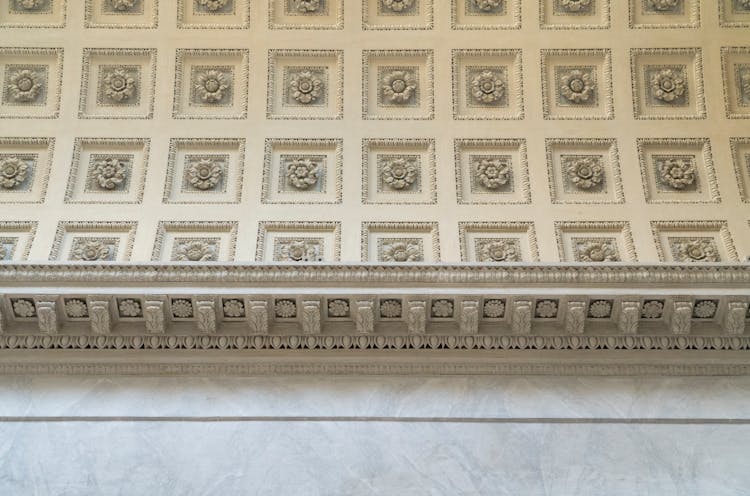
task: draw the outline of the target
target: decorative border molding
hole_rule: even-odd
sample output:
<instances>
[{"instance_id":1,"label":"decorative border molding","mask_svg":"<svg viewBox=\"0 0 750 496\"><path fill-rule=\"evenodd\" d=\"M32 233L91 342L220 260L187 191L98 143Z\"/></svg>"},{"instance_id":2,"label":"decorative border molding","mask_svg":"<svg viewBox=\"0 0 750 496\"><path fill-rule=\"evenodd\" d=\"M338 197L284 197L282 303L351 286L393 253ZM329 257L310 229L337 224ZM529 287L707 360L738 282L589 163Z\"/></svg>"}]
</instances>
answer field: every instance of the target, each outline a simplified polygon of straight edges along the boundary
<instances>
[{"instance_id":1,"label":"decorative border molding","mask_svg":"<svg viewBox=\"0 0 750 496\"><path fill-rule=\"evenodd\" d=\"M541 80L543 111L544 120L615 120L612 70L611 49L607 48L599 49L540 49ZM553 116L550 111L554 103L549 101L548 82L547 60L548 56L569 57L602 57L602 74L597 77L597 85L604 91L599 91L598 96L601 102L601 109L604 115L594 114L587 115L583 114L575 116Z\"/></svg>"},{"instance_id":2,"label":"decorative border molding","mask_svg":"<svg viewBox=\"0 0 750 496\"><path fill-rule=\"evenodd\" d=\"M33 48L11 47L0 47L0 57L4 54L23 56L49 56L56 55L55 65L57 70L57 80L56 89L54 94L48 94L48 98L55 98L55 104L50 107L51 113L47 114L22 114L2 113L2 109L0 109L0 119L58 119L60 114L63 74L64 48ZM7 27L0 24L0 29Z\"/></svg>"},{"instance_id":3,"label":"decorative border molding","mask_svg":"<svg viewBox=\"0 0 750 496\"><path fill-rule=\"evenodd\" d=\"M21 260L27 260L37 231L38 223L37 221L2 221L0 224L0 231L4 231L17 232L28 236L24 249L21 255Z\"/></svg>"},{"instance_id":4,"label":"decorative border molding","mask_svg":"<svg viewBox=\"0 0 750 496\"><path fill-rule=\"evenodd\" d=\"M79 137L75 138L73 154L70 172L64 198L64 203L87 204L100 204L104 205L113 204L138 204L142 203L145 187L145 182L147 174L150 155L150 148L151 142L150 138L103 138ZM131 179L131 186L137 189L134 201L98 201L74 200L73 195L81 165L80 160L83 146L87 144L104 145L111 144L116 146L127 145L139 146L143 154L142 172L137 183ZM107 193L104 193L100 196L105 197Z\"/></svg>"},{"instance_id":5,"label":"decorative border molding","mask_svg":"<svg viewBox=\"0 0 750 496\"><path fill-rule=\"evenodd\" d=\"M152 0L153 5L150 24L124 23L97 23L93 22L94 15L93 8L93 2L96 0L86 0L85 6L84 23L84 27L88 29L94 28L99 29L154 29L158 28L159 0Z\"/></svg>"},{"instance_id":6,"label":"decorative border molding","mask_svg":"<svg viewBox=\"0 0 750 496\"><path fill-rule=\"evenodd\" d=\"M685 0L686 3L690 2L690 5L685 5L685 9L688 10L688 15L691 20L691 23L657 23L635 24L635 18L636 14L635 9L634 2L641 4L642 0L628 0L628 16L630 29L671 29L680 28L693 29L700 28L701 24L700 5L700 0ZM719 4L724 0L714 0Z\"/></svg>"},{"instance_id":7,"label":"decorative border molding","mask_svg":"<svg viewBox=\"0 0 750 496\"><path fill-rule=\"evenodd\" d=\"M601 0L601 8L602 12L601 16L603 22L595 24L573 23L565 23L553 24L546 22L548 16L546 0L539 0L539 23L540 29L563 30L578 30L601 29L611 29L611 11L610 0Z\"/></svg>"},{"instance_id":8,"label":"decorative border molding","mask_svg":"<svg viewBox=\"0 0 750 496\"><path fill-rule=\"evenodd\" d=\"M434 60L434 51L431 49L420 49L416 50L362 50L362 114L361 116L363 120L434 120L435 113ZM425 57L425 68L427 73L424 78L421 78L422 82L427 81L429 91L422 92L420 87L420 94L428 99L426 108L428 113L423 116L383 116L370 113L369 88L370 83L369 78L370 62L372 57L403 57L407 58L420 57Z\"/></svg>"},{"instance_id":9,"label":"decorative border molding","mask_svg":"<svg viewBox=\"0 0 750 496\"><path fill-rule=\"evenodd\" d=\"M159 221L155 237L154 246L152 253L152 261L159 261L164 247L164 238L168 231L172 232L189 231L187 232L202 231L206 233L228 233L230 237L227 258L231 261L235 258L236 249L238 222L220 221Z\"/></svg>"},{"instance_id":10,"label":"decorative border molding","mask_svg":"<svg viewBox=\"0 0 750 496\"><path fill-rule=\"evenodd\" d=\"M730 78L734 77L730 70L729 61L730 54L737 54L750 56L750 46L723 46L721 49L721 63L724 101L726 116L729 119L750 119L750 111L743 113L731 112L733 106L729 102L735 97L730 94Z\"/></svg>"},{"instance_id":11,"label":"decorative border molding","mask_svg":"<svg viewBox=\"0 0 750 496\"><path fill-rule=\"evenodd\" d=\"M387 232L402 233L412 231L416 232L429 233L431 236L431 244L433 260L431 263L436 263L440 261L440 255L439 232L438 222L372 222L367 221L362 222L361 239L361 257L363 262L369 262L369 236L372 230ZM423 264L422 261L417 264Z\"/></svg>"},{"instance_id":12,"label":"decorative border molding","mask_svg":"<svg viewBox=\"0 0 750 496\"><path fill-rule=\"evenodd\" d=\"M565 252L563 234L565 230L573 230L590 231L594 234L601 233L609 231L613 234L622 235L625 245L625 251L632 262L613 262L616 263L633 263L638 261L629 221L555 221L555 234L559 255L562 261L565 257Z\"/></svg>"},{"instance_id":13,"label":"decorative border molding","mask_svg":"<svg viewBox=\"0 0 750 496\"><path fill-rule=\"evenodd\" d=\"M63 28L66 26L67 16L67 0L59 0L61 3L60 7L61 17L61 21L54 23L0 23L0 29L9 28ZM77 0L73 0L74 4Z\"/></svg>"},{"instance_id":14,"label":"decorative border molding","mask_svg":"<svg viewBox=\"0 0 750 496\"><path fill-rule=\"evenodd\" d=\"M205 23L207 24L195 23L187 23L184 21L185 17L185 2L193 2L193 0L177 0L177 12L176 25L178 29L214 29L225 30L246 29L250 29L250 22L251 0L236 0L244 3L244 8L240 8L241 24ZM203 14L209 16L214 16L221 17L215 14Z\"/></svg>"},{"instance_id":15,"label":"decorative border molding","mask_svg":"<svg viewBox=\"0 0 750 496\"><path fill-rule=\"evenodd\" d=\"M332 2L338 2L338 9L335 24L283 24L285 23L278 24L274 21L276 16L275 11L276 2L273 0L268 0L268 13L267 11L268 21L267 26L269 30L288 29L330 30L344 30L344 14L345 0L329 0ZM286 0L278 0L282 2Z\"/></svg>"},{"instance_id":16,"label":"decorative border molding","mask_svg":"<svg viewBox=\"0 0 750 496\"><path fill-rule=\"evenodd\" d=\"M173 89L173 97L172 119L179 119L198 120L223 119L243 120L247 118L248 109L249 89L249 65L250 53L248 49L189 49L177 48L175 58L175 79ZM239 114L209 114L205 115L185 113L179 109L183 106L179 100L183 97L182 92L184 73L184 55L200 57L213 56L239 56L243 60L238 64L239 70L233 83L232 89L239 100Z\"/></svg>"},{"instance_id":17,"label":"decorative border molding","mask_svg":"<svg viewBox=\"0 0 750 496\"><path fill-rule=\"evenodd\" d=\"M178 168L176 164L177 154L179 146L185 144L202 146L208 149L219 146L237 145L237 168L234 180L236 189L235 196L233 200L219 202L213 201L209 203L213 204L237 204L241 201L243 186L245 166L245 159L246 142L245 138L171 138L169 142L169 151L165 181L162 202L172 204L191 204L193 205L202 203L198 199L190 201L184 200L170 200L169 198L175 181L182 181L182 177L177 178L173 175Z\"/></svg>"},{"instance_id":18,"label":"decorative border molding","mask_svg":"<svg viewBox=\"0 0 750 496\"><path fill-rule=\"evenodd\" d=\"M435 9L434 2L439 0L420 0L428 4L424 17L420 12L419 17L424 19L425 24L403 24L385 25L369 24L370 14L369 9L370 0L362 0L362 20L361 29L364 31L372 30L387 31L397 31L401 30L420 31L430 30L434 29L434 11ZM406 17L413 17L411 16L403 16Z\"/></svg>"},{"instance_id":19,"label":"decorative border molding","mask_svg":"<svg viewBox=\"0 0 750 496\"><path fill-rule=\"evenodd\" d=\"M738 262L738 255L729 230L727 221L721 220L694 220L676 221L672 220L660 221L651 221L651 229L656 245L658 256L661 261L665 261L664 248L658 235L664 231L674 231L699 230L719 234L723 243L728 256L732 262Z\"/></svg>"},{"instance_id":20,"label":"decorative border molding","mask_svg":"<svg viewBox=\"0 0 750 496\"><path fill-rule=\"evenodd\" d=\"M637 138L637 148L642 180L646 202L652 204L678 204L682 203L705 204L713 204L721 202L721 197L719 191L712 156L710 138ZM711 201L701 200L655 200L649 192L649 188L648 184L649 180L648 170L650 166L646 161L644 154L645 149L648 145L681 147L679 146L700 146L703 159L706 168L705 173L708 184Z\"/></svg>"},{"instance_id":21,"label":"decorative border molding","mask_svg":"<svg viewBox=\"0 0 750 496\"><path fill-rule=\"evenodd\" d=\"M707 113L703 74L702 47L689 47L685 48L630 48L631 87L634 117L638 120L686 120L707 119ZM687 115L641 115L641 98L639 89L641 77L636 60L639 55L654 56L673 56L677 55L693 57L693 67L695 86L695 114Z\"/></svg>"},{"instance_id":22,"label":"decorative border molding","mask_svg":"<svg viewBox=\"0 0 750 496\"><path fill-rule=\"evenodd\" d=\"M523 80L523 57L521 49L452 49L452 82L453 116L453 120L523 120L525 116L524 87ZM481 115L479 116L468 116L459 113L459 99L461 98L459 90L459 79L462 75L458 67L458 63L461 56L478 56L495 57L514 56L513 67L513 72L515 76L513 80L513 84L516 89L516 93L515 97L518 101L518 112L514 117L490 116Z\"/></svg>"},{"instance_id":23,"label":"decorative border molding","mask_svg":"<svg viewBox=\"0 0 750 496\"><path fill-rule=\"evenodd\" d=\"M82 70L78 114L78 119L153 119L155 100L157 57L157 49L153 48L130 48L126 49L106 48L84 48L82 59ZM90 76L90 60L92 55L107 56L131 56L138 57L149 56L149 62L147 66L150 71L150 78L151 82L148 95L149 97L148 109L146 115L137 115L127 114L123 115L113 114L94 116L88 115L86 111ZM140 86L139 91L143 91L144 87Z\"/></svg>"},{"instance_id":24,"label":"decorative border molding","mask_svg":"<svg viewBox=\"0 0 750 496\"><path fill-rule=\"evenodd\" d=\"M285 231L309 231L312 233L325 231L329 232L332 231L334 236L334 250L333 248L334 261L339 261L341 254L341 222L297 221L259 221L258 228L255 259L259 262L263 261L265 241L268 231L272 230Z\"/></svg>"},{"instance_id":25,"label":"decorative border molding","mask_svg":"<svg viewBox=\"0 0 750 496\"><path fill-rule=\"evenodd\" d=\"M525 138L491 139L470 139L456 138L454 141L454 163L457 199L457 204L475 204L486 205L509 204L532 204L530 185L528 156L527 153L527 143ZM520 158L520 172L516 178L523 193L523 199L519 201L513 201L493 202L465 201L463 193L463 181L461 165L461 147L465 145L472 147L506 147L510 146L517 147Z\"/></svg>"},{"instance_id":26,"label":"decorative border molding","mask_svg":"<svg viewBox=\"0 0 750 496\"><path fill-rule=\"evenodd\" d=\"M466 0L451 0L451 30L520 30L522 26L521 4L524 0L505 0L509 3L512 3L512 24L459 24L457 14L458 2L463 2Z\"/></svg>"},{"instance_id":27,"label":"decorative border molding","mask_svg":"<svg viewBox=\"0 0 750 496\"><path fill-rule=\"evenodd\" d=\"M361 145L362 155L362 186L361 201L363 205L411 205L424 204L437 205L436 145L434 139L364 138ZM372 145L386 147L402 147L405 154L409 148L415 148L414 153L423 150L429 156L428 164L422 167L427 169L428 175L423 183L430 188L429 201L378 201L368 200L369 192L369 174L370 162L369 158L370 150ZM403 153L399 151L391 153L396 154Z\"/></svg>"},{"instance_id":28,"label":"decorative border molding","mask_svg":"<svg viewBox=\"0 0 750 496\"><path fill-rule=\"evenodd\" d=\"M728 20L727 11L724 0L717 0L719 11L719 25L722 27L732 28L745 27L750 27L750 17L748 17L748 21L740 21Z\"/></svg>"},{"instance_id":29,"label":"decorative border molding","mask_svg":"<svg viewBox=\"0 0 750 496\"><path fill-rule=\"evenodd\" d=\"M342 120L344 116L344 51L342 50L269 49L267 57L268 69L267 80L266 113L266 119L291 120ZM336 116L299 115L279 115L272 112L276 95L276 85L277 57L336 57L336 77L338 81L338 88L335 94L329 91L328 96L335 101Z\"/></svg>"},{"instance_id":30,"label":"decorative border molding","mask_svg":"<svg viewBox=\"0 0 750 496\"><path fill-rule=\"evenodd\" d=\"M747 189L750 185L745 183L743 176L743 167L750 167L750 166L742 163L742 157L740 156L739 147L742 145L746 145L750 147L750 137L730 137L730 147L732 160L734 167L735 177L737 186L739 189L741 200L745 203L750 203L750 193ZM750 176L750 170L747 170L748 176Z\"/></svg>"},{"instance_id":31,"label":"decorative border molding","mask_svg":"<svg viewBox=\"0 0 750 496\"><path fill-rule=\"evenodd\" d=\"M46 173L38 180L42 181L40 189L40 196L39 200L25 201L7 201L3 200L0 204L39 204L44 203L45 199L52 167L54 151L56 141L55 138L4 137L0 137L0 146L12 146L18 144L25 146L33 145L46 146L46 152L47 156L46 165ZM34 175L37 175L35 170Z\"/></svg>"},{"instance_id":32,"label":"decorative border molding","mask_svg":"<svg viewBox=\"0 0 750 496\"><path fill-rule=\"evenodd\" d=\"M318 205L329 204L341 204L343 200L343 139L309 138L266 138L264 146L264 154L263 171L261 189L261 203L266 204L314 204ZM274 174L273 153L273 147L276 145L287 146L298 146L302 148L308 145L317 147L320 146L330 146L335 147L335 155L336 159L334 180L335 194L335 201L315 201L303 200L304 196L302 193L298 201L270 201L269 189L271 174Z\"/></svg>"},{"instance_id":33,"label":"decorative border molding","mask_svg":"<svg viewBox=\"0 0 750 496\"><path fill-rule=\"evenodd\" d=\"M512 222L459 222L459 240L461 261L466 261L468 257L466 242L466 235L470 232L477 232L491 234L525 234L528 238L530 253L533 262L539 261L539 254L535 227L533 222L522 222L514 221Z\"/></svg>"},{"instance_id":34,"label":"decorative border molding","mask_svg":"<svg viewBox=\"0 0 750 496\"><path fill-rule=\"evenodd\" d=\"M66 233L80 231L84 232L88 231L106 233L114 233L125 234L126 240L122 257L125 260L129 260L131 256L133 247L135 234L138 222L132 221L88 221L84 222L74 221L59 221L50 254L50 261L58 260L61 255L60 250Z\"/></svg>"},{"instance_id":35,"label":"decorative border molding","mask_svg":"<svg viewBox=\"0 0 750 496\"><path fill-rule=\"evenodd\" d=\"M550 197L553 204L621 204L625 203L617 139L613 138L546 138L545 140ZM555 179L554 154L553 145L574 146L584 145L597 146L608 146L607 152L613 175L612 181L614 191L615 201L583 200L561 201L557 194L557 183ZM563 174L563 170L558 171ZM584 194L580 197L588 196Z\"/></svg>"}]
</instances>

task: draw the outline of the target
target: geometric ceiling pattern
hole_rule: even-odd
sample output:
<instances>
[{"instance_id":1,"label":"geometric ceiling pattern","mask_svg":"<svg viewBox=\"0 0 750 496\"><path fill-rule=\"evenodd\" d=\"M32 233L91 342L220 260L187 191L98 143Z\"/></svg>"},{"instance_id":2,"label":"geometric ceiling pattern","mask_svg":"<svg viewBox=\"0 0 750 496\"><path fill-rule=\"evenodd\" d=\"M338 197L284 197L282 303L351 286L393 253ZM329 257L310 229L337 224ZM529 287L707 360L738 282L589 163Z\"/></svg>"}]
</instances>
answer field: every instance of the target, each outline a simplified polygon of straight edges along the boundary
<instances>
[{"instance_id":1,"label":"geometric ceiling pattern","mask_svg":"<svg viewBox=\"0 0 750 496\"><path fill-rule=\"evenodd\" d=\"M728 262L750 257L750 1L636 0L621 2L602 0L455 0L448 2L425 0L287 0L0 0L0 27L6 35L0 48L0 260L122 261L431 262Z\"/></svg>"}]
</instances>

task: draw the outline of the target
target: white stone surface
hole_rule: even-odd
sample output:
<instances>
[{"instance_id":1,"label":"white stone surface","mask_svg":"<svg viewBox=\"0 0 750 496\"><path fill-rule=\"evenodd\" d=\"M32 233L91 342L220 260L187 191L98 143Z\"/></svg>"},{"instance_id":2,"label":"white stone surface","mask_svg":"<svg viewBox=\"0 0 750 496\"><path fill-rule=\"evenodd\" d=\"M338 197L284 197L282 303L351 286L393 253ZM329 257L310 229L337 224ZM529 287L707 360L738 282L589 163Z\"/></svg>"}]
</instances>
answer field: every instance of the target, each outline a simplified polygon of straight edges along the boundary
<instances>
[{"instance_id":1,"label":"white stone surface","mask_svg":"<svg viewBox=\"0 0 750 496\"><path fill-rule=\"evenodd\" d=\"M2 377L0 386L0 495L249 495L606 495L748 495L747 447L750 443L750 378L624 378L526 377L362 378L328 377L195 379L191 378L128 378ZM131 417L163 417L159 421Z\"/></svg>"}]
</instances>

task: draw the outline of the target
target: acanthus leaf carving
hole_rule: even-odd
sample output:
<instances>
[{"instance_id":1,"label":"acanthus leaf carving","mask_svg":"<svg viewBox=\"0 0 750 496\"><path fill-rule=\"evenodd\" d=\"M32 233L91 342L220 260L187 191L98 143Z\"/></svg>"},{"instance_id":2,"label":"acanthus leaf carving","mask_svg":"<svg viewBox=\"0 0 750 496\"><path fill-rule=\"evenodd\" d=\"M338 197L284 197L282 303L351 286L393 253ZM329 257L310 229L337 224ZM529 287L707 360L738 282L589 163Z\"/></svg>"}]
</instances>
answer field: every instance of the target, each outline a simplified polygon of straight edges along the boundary
<instances>
[{"instance_id":1,"label":"acanthus leaf carving","mask_svg":"<svg viewBox=\"0 0 750 496\"><path fill-rule=\"evenodd\" d=\"M206 300L196 299L195 303L196 313L195 311L196 324L200 332L206 334L215 334L217 329L217 318L214 300Z\"/></svg>"},{"instance_id":2,"label":"acanthus leaf carving","mask_svg":"<svg viewBox=\"0 0 750 496\"><path fill-rule=\"evenodd\" d=\"M478 333L479 329L479 300L463 300L460 305L459 324L460 333L463 335L474 335Z\"/></svg>"},{"instance_id":3,"label":"acanthus leaf carving","mask_svg":"<svg viewBox=\"0 0 750 496\"><path fill-rule=\"evenodd\" d=\"M407 321L407 325L409 334L416 334L421 335L426 333L426 302L417 300L408 300Z\"/></svg>"},{"instance_id":4,"label":"acanthus leaf carving","mask_svg":"<svg viewBox=\"0 0 750 496\"><path fill-rule=\"evenodd\" d=\"M723 323L723 332L728 335L732 335L736 336L744 334L746 326L746 318L748 310L748 302L744 301L729 301Z\"/></svg>"},{"instance_id":5,"label":"acanthus leaf carving","mask_svg":"<svg viewBox=\"0 0 750 496\"><path fill-rule=\"evenodd\" d=\"M372 334L374 331L374 301L370 300L357 300L355 310L354 319L356 327L358 333L363 334Z\"/></svg>"},{"instance_id":6,"label":"acanthus leaf carving","mask_svg":"<svg viewBox=\"0 0 750 496\"><path fill-rule=\"evenodd\" d=\"M531 324L532 302L528 300L517 300L512 303L511 325L513 333L527 335L531 333Z\"/></svg>"},{"instance_id":7,"label":"acanthus leaf carving","mask_svg":"<svg viewBox=\"0 0 750 496\"><path fill-rule=\"evenodd\" d=\"M582 301L567 301L567 311L565 317L565 329L568 334L584 334L586 315L586 302Z\"/></svg>"},{"instance_id":8,"label":"acanthus leaf carving","mask_svg":"<svg viewBox=\"0 0 750 496\"><path fill-rule=\"evenodd\" d=\"M163 334L165 331L165 305L163 300L146 300L143 310L146 331L151 334Z\"/></svg>"},{"instance_id":9,"label":"acanthus leaf carving","mask_svg":"<svg viewBox=\"0 0 750 496\"><path fill-rule=\"evenodd\" d=\"M681 335L690 334L693 310L693 303L689 301L674 301L669 325L672 333Z\"/></svg>"},{"instance_id":10,"label":"acanthus leaf carving","mask_svg":"<svg viewBox=\"0 0 750 496\"><path fill-rule=\"evenodd\" d=\"M59 331L59 322L57 310L57 305L55 300L36 300L36 314L37 312L39 330L42 334L53 335L57 335Z\"/></svg>"},{"instance_id":11,"label":"acanthus leaf carving","mask_svg":"<svg viewBox=\"0 0 750 496\"><path fill-rule=\"evenodd\" d=\"M88 309L90 320L91 329L94 334L103 335L107 335L111 333L110 302L107 300L90 299L88 302Z\"/></svg>"},{"instance_id":12,"label":"acanthus leaf carving","mask_svg":"<svg viewBox=\"0 0 750 496\"><path fill-rule=\"evenodd\" d=\"M321 302L318 300L306 300L302 302L302 317L301 322L303 333L307 335L316 335L321 333L322 324L321 320L322 316L321 311Z\"/></svg>"},{"instance_id":13,"label":"acanthus leaf carving","mask_svg":"<svg viewBox=\"0 0 750 496\"><path fill-rule=\"evenodd\" d=\"M269 330L269 311L268 302L264 300L254 300L248 302L248 325L250 334L255 335L267 335Z\"/></svg>"},{"instance_id":14,"label":"acanthus leaf carving","mask_svg":"<svg viewBox=\"0 0 750 496\"><path fill-rule=\"evenodd\" d=\"M631 335L637 334L638 330L639 320L641 315L640 304L638 301L622 301L618 323L618 329L621 333Z\"/></svg>"}]
</instances>

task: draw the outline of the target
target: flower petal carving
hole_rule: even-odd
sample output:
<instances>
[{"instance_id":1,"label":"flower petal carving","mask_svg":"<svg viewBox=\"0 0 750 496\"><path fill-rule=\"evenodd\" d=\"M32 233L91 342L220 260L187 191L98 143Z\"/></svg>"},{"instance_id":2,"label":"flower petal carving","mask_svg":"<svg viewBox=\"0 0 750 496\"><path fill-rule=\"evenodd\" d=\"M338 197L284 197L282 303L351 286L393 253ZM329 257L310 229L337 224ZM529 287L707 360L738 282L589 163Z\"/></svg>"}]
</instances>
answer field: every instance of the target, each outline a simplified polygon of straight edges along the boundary
<instances>
[{"instance_id":1,"label":"flower petal carving","mask_svg":"<svg viewBox=\"0 0 750 496\"><path fill-rule=\"evenodd\" d=\"M28 172L28 165L22 160L17 157L12 156L1 160L0 163L0 187L7 189L12 189L21 184L26 180Z\"/></svg>"},{"instance_id":2,"label":"flower petal carving","mask_svg":"<svg viewBox=\"0 0 750 496\"><path fill-rule=\"evenodd\" d=\"M43 82L41 78L35 71L24 69L11 74L9 79L8 88L10 95L15 101L22 102L31 102L35 100L41 92L43 87Z\"/></svg>"},{"instance_id":3,"label":"flower petal carving","mask_svg":"<svg viewBox=\"0 0 750 496\"><path fill-rule=\"evenodd\" d=\"M384 96L394 103L401 104L407 103L413 96L417 88L417 81L412 71L404 70L398 70L387 73L383 78L381 88Z\"/></svg>"}]
</instances>

